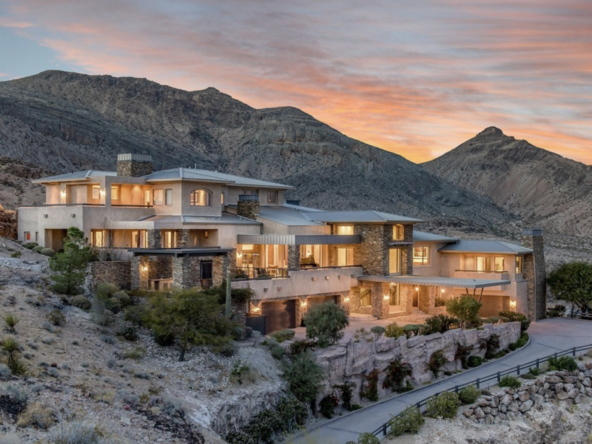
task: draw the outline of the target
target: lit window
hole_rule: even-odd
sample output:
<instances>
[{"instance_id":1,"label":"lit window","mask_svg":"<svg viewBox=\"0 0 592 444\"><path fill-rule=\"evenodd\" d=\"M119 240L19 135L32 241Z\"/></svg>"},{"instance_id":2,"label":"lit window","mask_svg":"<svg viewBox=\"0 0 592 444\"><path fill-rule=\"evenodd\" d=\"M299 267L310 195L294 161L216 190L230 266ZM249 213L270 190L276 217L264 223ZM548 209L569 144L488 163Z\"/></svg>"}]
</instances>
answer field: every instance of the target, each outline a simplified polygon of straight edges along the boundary
<instances>
[{"instance_id":1,"label":"lit window","mask_svg":"<svg viewBox=\"0 0 592 444\"><path fill-rule=\"evenodd\" d=\"M397 224L393 226L393 240L397 241L401 241L404 240L404 229L403 225Z\"/></svg>"},{"instance_id":2,"label":"lit window","mask_svg":"<svg viewBox=\"0 0 592 444\"><path fill-rule=\"evenodd\" d=\"M163 205L164 203L164 190L160 189L158 189L153 191L153 197L154 205Z\"/></svg>"},{"instance_id":3,"label":"lit window","mask_svg":"<svg viewBox=\"0 0 592 444\"><path fill-rule=\"evenodd\" d=\"M171 189L166 189L165 192L165 205L172 205L173 203L173 190Z\"/></svg>"},{"instance_id":4,"label":"lit window","mask_svg":"<svg viewBox=\"0 0 592 444\"><path fill-rule=\"evenodd\" d=\"M151 191L149 190L144 190L144 201L146 206L152 205L151 204Z\"/></svg>"},{"instance_id":5,"label":"lit window","mask_svg":"<svg viewBox=\"0 0 592 444\"><path fill-rule=\"evenodd\" d=\"M370 306L371 304L371 289L367 288L362 288L360 292L360 306Z\"/></svg>"},{"instance_id":6,"label":"lit window","mask_svg":"<svg viewBox=\"0 0 592 444\"><path fill-rule=\"evenodd\" d=\"M389 286L389 305L396 306L402 305L400 303L400 295L399 288L398 284L391 283Z\"/></svg>"},{"instance_id":7,"label":"lit window","mask_svg":"<svg viewBox=\"0 0 592 444\"><path fill-rule=\"evenodd\" d=\"M93 185L92 188L92 199L95 200L99 200L100 198L100 186L98 185Z\"/></svg>"},{"instance_id":8,"label":"lit window","mask_svg":"<svg viewBox=\"0 0 592 444\"><path fill-rule=\"evenodd\" d=\"M522 274L523 272L523 257L521 256L516 256L516 274Z\"/></svg>"},{"instance_id":9,"label":"lit window","mask_svg":"<svg viewBox=\"0 0 592 444\"><path fill-rule=\"evenodd\" d=\"M190 199L190 206L212 206L212 194L209 190L199 189L191 192Z\"/></svg>"},{"instance_id":10,"label":"lit window","mask_svg":"<svg viewBox=\"0 0 592 444\"><path fill-rule=\"evenodd\" d=\"M176 231L165 230L167 231L163 231L162 236L162 247L165 248L176 248L177 235Z\"/></svg>"},{"instance_id":11,"label":"lit window","mask_svg":"<svg viewBox=\"0 0 592 444\"><path fill-rule=\"evenodd\" d=\"M505 271L504 260L504 258L502 257L495 257L495 270L496 272L500 272Z\"/></svg>"},{"instance_id":12,"label":"lit window","mask_svg":"<svg viewBox=\"0 0 592 444\"><path fill-rule=\"evenodd\" d=\"M225 194L223 193L221 193L221 205L224 205L225 203Z\"/></svg>"},{"instance_id":13,"label":"lit window","mask_svg":"<svg viewBox=\"0 0 592 444\"><path fill-rule=\"evenodd\" d=\"M278 192L276 191L268 191L267 196L267 203L270 204L277 204L278 196Z\"/></svg>"},{"instance_id":14,"label":"lit window","mask_svg":"<svg viewBox=\"0 0 592 444\"><path fill-rule=\"evenodd\" d=\"M117 186L112 186L111 189L111 199L114 200L119 200L119 187Z\"/></svg>"},{"instance_id":15,"label":"lit window","mask_svg":"<svg viewBox=\"0 0 592 444\"><path fill-rule=\"evenodd\" d=\"M400 248L391 248L389 251L389 274L402 274L402 253Z\"/></svg>"},{"instance_id":16,"label":"lit window","mask_svg":"<svg viewBox=\"0 0 592 444\"><path fill-rule=\"evenodd\" d=\"M354 252L353 248L338 248L337 251L337 258L338 262L337 265L340 266L352 266L354 261L353 254L354 256L353 250Z\"/></svg>"},{"instance_id":17,"label":"lit window","mask_svg":"<svg viewBox=\"0 0 592 444\"><path fill-rule=\"evenodd\" d=\"M95 247L99 248L103 248L106 246L105 243L105 235L103 230L92 230L91 233L91 244Z\"/></svg>"},{"instance_id":18,"label":"lit window","mask_svg":"<svg viewBox=\"0 0 592 444\"><path fill-rule=\"evenodd\" d=\"M416 247L414 248L413 249L413 263L419 265L427 265L429 262L429 247Z\"/></svg>"},{"instance_id":19,"label":"lit window","mask_svg":"<svg viewBox=\"0 0 592 444\"><path fill-rule=\"evenodd\" d=\"M254 245L252 244L243 244L242 246L242 250L245 251L253 251L254 249Z\"/></svg>"},{"instance_id":20,"label":"lit window","mask_svg":"<svg viewBox=\"0 0 592 444\"><path fill-rule=\"evenodd\" d=\"M354 233L354 229L353 225L341 225L337 226L337 234L340 235L353 235Z\"/></svg>"}]
</instances>

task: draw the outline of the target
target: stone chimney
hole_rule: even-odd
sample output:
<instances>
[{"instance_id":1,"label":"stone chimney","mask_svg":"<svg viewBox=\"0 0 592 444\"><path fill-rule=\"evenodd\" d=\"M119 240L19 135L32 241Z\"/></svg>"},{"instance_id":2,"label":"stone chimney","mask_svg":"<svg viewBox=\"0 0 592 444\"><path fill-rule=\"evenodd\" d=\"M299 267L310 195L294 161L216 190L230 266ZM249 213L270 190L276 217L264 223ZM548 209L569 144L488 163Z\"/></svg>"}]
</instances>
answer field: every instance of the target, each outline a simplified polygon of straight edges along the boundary
<instances>
[{"instance_id":1,"label":"stone chimney","mask_svg":"<svg viewBox=\"0 0 592 444\"><path fill-rule=\"evenodd\" d=\"M150 174L153 172L152 156L141 154L133 154L130 153L126 154L119 154L117 160L117 176L135 177L139 177Z\"/></svg>"},{"instance_id":2,"label":"stone chimney","mask_svg":"<svg viewBox=\"0 0 592 444\"><path fill-rule=\"evenodd\" d=\"M246 194L244 195L239 195L237 206L237 215L243 217L253 220L256 220L257 216L259 215L260 211L259 194Z\"/></svg>"},{"instance_id":3,"label":"stone chimney","mask_svg":"<svg viewBox=\"0 0 592 444\"><path fill-rule=\"evenodd\" d=\"M528 282L528 291L527 295L528 311L527 315L530 319L535 321L544 318L546 314L546 272L544 252L543 230L541 228L523 229L521 241L522 246L533 250L533 254L524 255L523 276Z\"/></svg>"}]
</instances>

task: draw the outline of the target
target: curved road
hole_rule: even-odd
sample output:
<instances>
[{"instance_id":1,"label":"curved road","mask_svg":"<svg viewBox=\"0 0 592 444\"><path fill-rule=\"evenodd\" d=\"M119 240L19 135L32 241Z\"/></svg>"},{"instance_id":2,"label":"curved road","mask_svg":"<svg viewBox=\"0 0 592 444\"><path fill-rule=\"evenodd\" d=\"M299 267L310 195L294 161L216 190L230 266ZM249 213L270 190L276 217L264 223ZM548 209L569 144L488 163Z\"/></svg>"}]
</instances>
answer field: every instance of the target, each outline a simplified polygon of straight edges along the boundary
<instances>
[{"instance_id":1,"label":"curved road","mask_svg":"<svg viewBox=\"0 0 592 444\"><path fill-rule=\"evenodd\" d=\"M592 321L588 321L576 319L554 318L532 323L528 331L531 341L529 345L507 357L492 361L484 365L449 378L381 402L372 405L361 410L322 423L306 432L290 436L286 441L291 444L307 444L313 437L315 442L323 443L325 442L341 444L351 440L357 442L357 438L360 433L373 431L390 419L391 415L399 413L407 407L416 403L432 395L460 384L474 380L480 377L485 377L500 371L576 346L592 344Z\"/></svg>"}]
</instances>

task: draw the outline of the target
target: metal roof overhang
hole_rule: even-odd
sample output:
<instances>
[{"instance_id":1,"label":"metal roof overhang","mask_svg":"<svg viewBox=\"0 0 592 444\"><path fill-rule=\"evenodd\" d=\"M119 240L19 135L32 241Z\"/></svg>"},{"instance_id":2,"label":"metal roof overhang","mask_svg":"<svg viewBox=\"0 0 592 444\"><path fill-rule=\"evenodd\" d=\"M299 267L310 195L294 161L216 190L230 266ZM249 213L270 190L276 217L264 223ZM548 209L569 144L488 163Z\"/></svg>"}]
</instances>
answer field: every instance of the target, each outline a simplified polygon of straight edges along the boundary
<instances>
[{"instance_id":1,"label":"metal roof overhang","mask_svg":"<svg viewBox=\"0 0 592 444\"><path fill-rule=\"evenodd\" d=\"M484 288L504 285L508 285L512 282L508 280L491 280L471 279L455 278L432 276L369 276L366 275L357 277L359 281L372 282L395 283L422 286L433 286L453 288L479 289Z\"/></svg>"},{"instance_id":2,"label":"metal roof overhang","mask_svg":"<svg viewBox=\"0 0 592 444\"><path fill-rule=\"evenodd\" d=\"M361 244L361 235L280 235L274 234L252 235L243 235L239 234L237 237L237 244L243 244L266 245L325 245L348 244Z\"/></svg>"},{"instance_id":3,"label":"metal roof overhang","mask_svg":"<svg viewBox=\"0 0 592 444\"><path fill-rule=\"evenodd\" d=\"M165 256L180 257L203 256L223 255L233 250L230 249L215 248L201 249L171 249L164 248L160 249L128 249L135 256Z\"/></svg>"}]
</instances>

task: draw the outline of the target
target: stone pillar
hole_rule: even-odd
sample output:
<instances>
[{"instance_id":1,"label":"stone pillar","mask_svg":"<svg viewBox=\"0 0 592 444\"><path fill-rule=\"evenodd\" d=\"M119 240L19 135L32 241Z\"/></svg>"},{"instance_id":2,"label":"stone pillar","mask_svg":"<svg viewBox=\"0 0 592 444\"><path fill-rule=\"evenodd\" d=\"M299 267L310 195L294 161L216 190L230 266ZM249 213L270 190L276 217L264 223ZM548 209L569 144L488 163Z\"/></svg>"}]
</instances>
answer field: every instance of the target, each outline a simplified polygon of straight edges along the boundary
<instances>
[{"instance_id":1,"label":"stone pillar","mask_svg":"<svg viewBox=\"0 0 592 444\"><path fill-rule=\"evenodd\" d=\"M372 283L371 289L372 293L372 315L379 319L383 319L388 317L389 313L389 300L385 299L384 295L388 293L388 289L387 284L381 283Z\"/></svg>"},{"instance_id":2,"label":"stone pillar","mask_svg":"<svg viewBox=\"0 0 592 444\"><path fill-rule=\"evenodd\" d=\"M411 244L404 247L402 253L402 273L408 275L413 275L413 245ZM404 242L413 242L413 224L404 225Z\"/></svg>"},{"instance_id":3,"label":"stone pillar","mask_svg":"<svg viewBox=\"0 0 592 444\"><path fill-rule=\"evenodd\" d=\"M260 212L260 205L258 199L257 201L251 200L247 201L243 201L239 200L237 204L237 215L252 220L256 220Z\"/></svg>"},{"instance_id":4,"label":"stone pillar","mask_svg":"<svg viewBox=\"0 0 592 444\"><path fill-rule=\"evenodd\" d=\"M154 249L158 248L162 248L162 242L161 231L159 230L147 230L148 240L148 248L152 248Z\"/></svg>"},{"instance_id":5,"label":"stone pillar","mask_svg":"<svg viewBox=\"0 0 592 444\"><path fill-rule=\"evenodd\" d=\"M231 260L232 256L231 253L224 255L213 256L212 272L212 276L213 286L217 286L222 285L226 278L227 271L230 269L233 274Z\"/></svg>"},{"instance_id":6,"label":"stone pillar","mask_svg":"<svg viewBox=\"0 0 592 444\"><path fill-rule=\"evenodd\" d=\"M138 289L141 290L149 290L149 262L147 257L143 256L134 256L131 261L131 289L134 290Z\"/></svg>"},{"instance_id":7,"label":"stone pillar","mask_svg":"<svg viewBox=\"0 0 592 444\"><path fill-rule=\"evenodd\" d=\"M392 240L392 226L379 224L354 224L354 234L361 235L361 244L354 246L354 262L358 265L362 265L365 275L375 275L384 276L389 274L389 244Z\"/></svg>"},{"instance_id":8,"label":"stone pillar","mask_svg":"<svg viewBox=\"0 0 592 444\"><path fill-rule=\"evenodd\" d=\"M410 285L401 285L400 290L401 302L407 314L411 314L413 310L413 299L415 291L414 286Z\"/></svg>"},{"instance_id":9,"label":"stone pillar","mask_svg":"<svg viewBox=\"0 0 592 444\"><path fill-rule=\"evenodd\" d=\"M354 313L359 311L360 305L360 287L351 287L349 294L349 306L350 312Z\"/></svg>"},{"instance_id":10,"label":"stone pillar","mask_svg":"<svg viewBox=\"0 0 592 444\"><path fill-rule=\"evenodd\" d=\"M181 229L176 231L177 241L177 248L186 248L190 246L189 231L190 230L185 229Z\"/></svg>"},{"instance_id":11,"label":"stone pillar","mask_svg":"<svg viewBox=\"0 0 592 444\"><path fill-rule=\"evenodd\" d=\"M288 245L288 270L293 271L300 269L300 245Z\"/></svg>"},{"instance_id":12,"label":"stone pillar","mask_svg":"<svg viewBox=\"0 0 592 444\"><path fill-rule=\"evenodd\" d=\"M522 234L522 246L532 249L534 253L524 255L523 272L524 279L528 280L527 301L528 307L526 315L532 320L536 321L545 317L546 313L546 273L544 251L543 231L539 228L524 230Z\"/></svg>"},{"instance_id":13,"label":"stone pillar","mask_svg":"<svg viewBox=\"0 0 592 444\"><path fill-rule=\"evenodd\" d=\"M117 161L117 176L132 177L139 177L151 174L153 171L152 157L150 155L136 154L119 154Z\"/></svg>"},{"instance_id":14,"label":"stone pillar","mask_svg":"<svg viewBox=\"0 0 592 444\"><path fill-rule=\"evenodd\" d=\"M430 310L431 305L430 304L431 295L430 288L434 288L436 287L419 286L419 293L418 308L425 313L428 314Z\"/></svg>"}]
</instances>

